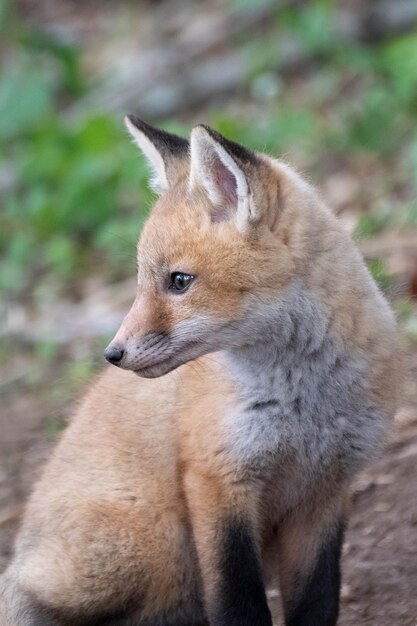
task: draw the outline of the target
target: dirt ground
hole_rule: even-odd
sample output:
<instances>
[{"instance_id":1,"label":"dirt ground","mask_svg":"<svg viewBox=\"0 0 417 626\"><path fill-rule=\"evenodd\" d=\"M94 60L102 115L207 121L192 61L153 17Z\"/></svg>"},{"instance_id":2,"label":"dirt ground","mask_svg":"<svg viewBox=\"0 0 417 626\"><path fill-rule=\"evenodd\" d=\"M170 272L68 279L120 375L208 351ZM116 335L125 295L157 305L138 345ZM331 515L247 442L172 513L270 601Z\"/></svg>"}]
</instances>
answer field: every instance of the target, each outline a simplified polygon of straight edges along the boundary
<instances>
[{"instance_id":1,"label":"dirt ground","mask_svg":"<svg viewBox=\"0 0 417 626\"><path fill-rule=\"evenodd\" d=\"M344 546L342 599L340 626L417 626L417 502L416 493L417 445L417 354L410 350L407 356L407 372L405 380L407 403L398 414L391 439L385 451L357 480L354 491L351 518ZM0 461L0 570L5 567L12 553L13 541L28 493L53 445L53 438L47 426L51 417L57 410L48 398L52 394L31 392L4 397L0 407L1 452ZM268 593L277 625L281 623L279 593L277 589L269 589Z\"/></svg>"}]
</instances>

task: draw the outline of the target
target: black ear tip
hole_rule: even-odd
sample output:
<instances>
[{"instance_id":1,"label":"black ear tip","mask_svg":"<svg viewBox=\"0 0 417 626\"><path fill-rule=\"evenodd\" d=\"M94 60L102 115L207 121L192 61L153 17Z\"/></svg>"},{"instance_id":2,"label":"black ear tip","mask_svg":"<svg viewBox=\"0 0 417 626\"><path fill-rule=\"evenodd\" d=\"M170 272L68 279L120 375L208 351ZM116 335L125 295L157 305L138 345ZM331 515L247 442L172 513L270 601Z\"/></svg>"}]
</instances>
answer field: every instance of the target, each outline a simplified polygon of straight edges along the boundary
<instances>
[{"instance_id":1,"label":"black ear tip","mask_svg":"<svg viewBox=\"0 0 417 626\"><path fill-rule=\"evenodd\" d=\"M203 129L208 132L212 132L212 130L207 124L203 123L198 123L192 128L197 129Z\"/></svg>"},{"instance_id":2,"label":"black ear tip","mask_svg":"<svg viewBox=\"0 0 417 626\"><path fill-rule=\"evenodd\" d=\"M179 156L183 156L188 155L189 144L187 140L172 133L167 132L152 126L145 122L135 115L125 115L125 122L129 130L131 130L130 125L134 126L139 131L148 138L163 155L175 153Z\"/></svg>"},{"instance_id":3,"label":"black ear tip","mask_svg":"<svg viewBox=\"0 0 417 626\"><path fill-rule=\"evenodd\" d=\"M208 125L204 123L199 123L192 128L197 131L203 131L204 134L208 135L211 139L224 146L229 143L229 140L214 129Z\"/></svg>"},{"instance_id":4,"label":"black ear tip","mask_svg":"<svg viewBox=\"0 0 417 626\"><path fill-rule=\"evenodd\" d=\"M228 139L206 124L199 124L193 128L202 129L210 136L210 138L219 144L231 155L239 159L240 161L255 164L259 163L255 153L249 150L243 146Z\"/></svg>"},{"instance_id":5,"label":"black ear tip","mask_svg":"<svg viewBox=\"0 0 417 626\"><path fill-rule=\"evenodd\" d=\"M208 125L204 123L199 123L193 127L193 130L202 130L206 133L212 138L218 141L221 139L224 139L218 132L213 129Z\"/></svg>"},{"instance_id":6,"label":"black ear tip","mask_svg":"<svg viewBox=\"0 0 417 626\"><path fill-rule=\"evenodd\" d=\"M129 122L133 125L140 130L150 129L150 126L145 122L135 115L131 114L126 114L124 118L125 122Z\"/></svg>"}]
</instances>

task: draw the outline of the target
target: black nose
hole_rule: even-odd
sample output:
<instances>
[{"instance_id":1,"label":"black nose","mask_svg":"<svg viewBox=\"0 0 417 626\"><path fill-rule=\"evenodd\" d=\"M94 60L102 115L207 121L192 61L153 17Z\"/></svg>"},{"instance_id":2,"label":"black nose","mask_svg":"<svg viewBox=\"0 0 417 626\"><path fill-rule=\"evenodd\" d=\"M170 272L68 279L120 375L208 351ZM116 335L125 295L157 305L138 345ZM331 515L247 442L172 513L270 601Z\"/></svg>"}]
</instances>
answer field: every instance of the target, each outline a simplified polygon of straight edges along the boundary
<instances>
[{"instance_id":1,"label":"black nose","mask_svg":"<svg viewBox=\"0 0 417 626\"><path fill-rule=\"evenodd\" d=\"M105 349L104 356L107 361L115 365L118 365L122 359L124 354L124 350L119 347L115 346L110 345Z\"/></svg>"}]
</instances>

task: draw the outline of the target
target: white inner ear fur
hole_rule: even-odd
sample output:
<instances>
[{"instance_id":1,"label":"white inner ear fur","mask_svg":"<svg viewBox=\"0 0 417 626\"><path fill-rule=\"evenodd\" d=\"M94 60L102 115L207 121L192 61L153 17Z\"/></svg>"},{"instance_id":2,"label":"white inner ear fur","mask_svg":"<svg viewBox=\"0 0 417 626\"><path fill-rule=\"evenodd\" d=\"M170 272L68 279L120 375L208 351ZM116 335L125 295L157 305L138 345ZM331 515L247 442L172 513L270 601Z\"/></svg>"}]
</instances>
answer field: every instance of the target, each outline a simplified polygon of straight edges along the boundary
<instances>
[{"instance_id":1,"label":"white inner ear fur","mask_svg":"<svg viewBox=\"0 0 417 626\"><path fill-rule=\"evenodd\" d=\"M169 186L164 162L161 155L154 145L145 134L141 131L130 121L128 117L125 117L124 122L134 142L139 148L147 159L152 171L152 176L149 184L152 189L159 195L167 191Z\"/></svg>"},{"instance_id":2,"label":"white inner ear fur","mask_svg":"<svg viewBox=\"0 0 417 626\"><path fill-rule=\"evenodd\" d=\"M239 229L243 229L251 215L251 201L247 179L244 173L227 151L202 128L195 128L191 134L191 152L190 185L191 190L198 183L204 187L211 202L216 206L224 204L225 200L225 195L216 177L216 160L220 160L221 164L233 175L236 185L236 197L234 209L236 223Z\"/></svg>"}]
</instances>

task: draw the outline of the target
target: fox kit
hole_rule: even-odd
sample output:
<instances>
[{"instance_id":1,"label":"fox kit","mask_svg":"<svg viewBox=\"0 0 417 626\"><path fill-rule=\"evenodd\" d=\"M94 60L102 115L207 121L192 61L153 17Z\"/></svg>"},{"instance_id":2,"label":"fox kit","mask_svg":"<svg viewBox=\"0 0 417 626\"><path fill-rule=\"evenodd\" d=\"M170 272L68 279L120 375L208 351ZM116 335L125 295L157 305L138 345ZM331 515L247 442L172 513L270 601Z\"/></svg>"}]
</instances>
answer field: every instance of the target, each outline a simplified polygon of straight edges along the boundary
<instances>
[{"instance_id":1,"label":"fox kit","mask_svg":"<svg viewBox=\"0 0 417 626\"><path fill-rule=\"evenodd\" d=\"M104 356L113 364L95 382L66 430L33 493L16 544L15 557L2 579L0 613L2 626L126 625L135 626L272 626L264 585L270 577L279 576L286 626L332 626L337 622L340 580L340 555L352 479L380 444L397 404L397 347L395 319L349 236L308 183L283 162L249 151L202 125L193 128L189 142L128 116L126 126L152 166L154 187L160 195L139 239L137 292L134 303Z\"/></svg>"}]
</instances>

